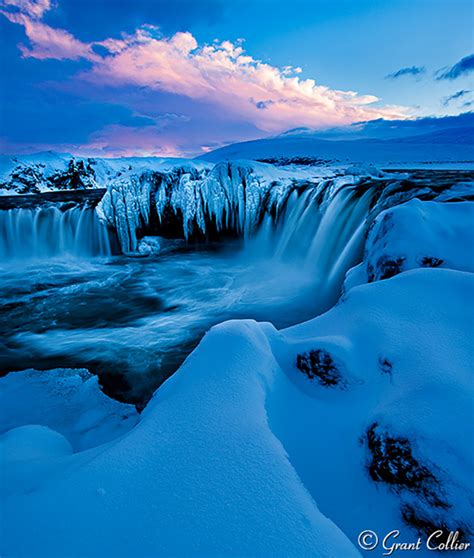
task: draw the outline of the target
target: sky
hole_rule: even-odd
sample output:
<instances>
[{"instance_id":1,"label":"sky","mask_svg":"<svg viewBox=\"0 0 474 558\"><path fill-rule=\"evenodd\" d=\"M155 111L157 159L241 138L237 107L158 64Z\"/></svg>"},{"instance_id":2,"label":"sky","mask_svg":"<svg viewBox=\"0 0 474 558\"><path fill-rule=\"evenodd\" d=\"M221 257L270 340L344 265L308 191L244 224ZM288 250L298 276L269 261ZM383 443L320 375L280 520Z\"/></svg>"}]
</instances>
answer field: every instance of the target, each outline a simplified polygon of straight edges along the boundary
<instances>
[{"instance_id":1,"label":"sky","mask_svg":"<svg viewBox=\"0 0 474 558\"><path fill-rule=\"evenodd\" d=\"M471 0L258 0L0 0L0 148L3 153L24 153L51 150L91 156L195 156L230 143L276 135L296 127L324 129L383 118L387 120L453 115L473 109L473 4Z\"/></svg>"}]
</instances>

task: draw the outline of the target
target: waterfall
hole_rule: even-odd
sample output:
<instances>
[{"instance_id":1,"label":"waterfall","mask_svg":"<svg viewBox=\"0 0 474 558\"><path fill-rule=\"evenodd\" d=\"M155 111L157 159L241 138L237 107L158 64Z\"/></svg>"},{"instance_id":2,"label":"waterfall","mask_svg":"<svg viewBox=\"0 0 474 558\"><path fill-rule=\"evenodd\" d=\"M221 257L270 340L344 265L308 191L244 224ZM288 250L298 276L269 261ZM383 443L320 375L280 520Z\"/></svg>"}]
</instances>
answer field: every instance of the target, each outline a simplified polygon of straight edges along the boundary
<instances>
[{"instance_id":1,"label":"waterfall","mask_svg":"<svg viewBox=\"0 0 474 558\"><path fill-rule=\"evenodd\" d=\"M362 260L365 234L366 220L375 191L373 187L362 191L351 184L344 184L327 195L324 201L320 201L321 188L310 188L302 192L295 190L289 195L285 205L278 217L267 211L254 235L247 243L245 251L255 257L265 257L282 262L286 262L311 276L316 286L318 300L322 301L322 307L328 308L337 301L346 272Z\"/></svg>"},{"instance_id":2,"label":"waterfall","mask_svg":"<svg viewBox=\"0 0 474 558\"><path fill-rule=\"evenodd\" d=\"M101 222L93 208L86 206L81 207L75 206L64 209L59 206L53 205L45 207L8 209L0 211L0 259L48 258L61 256L80 257L87 258L97 256L107 256L111 254L111 244L107 227Z\"/></svg>"}]
</instances>

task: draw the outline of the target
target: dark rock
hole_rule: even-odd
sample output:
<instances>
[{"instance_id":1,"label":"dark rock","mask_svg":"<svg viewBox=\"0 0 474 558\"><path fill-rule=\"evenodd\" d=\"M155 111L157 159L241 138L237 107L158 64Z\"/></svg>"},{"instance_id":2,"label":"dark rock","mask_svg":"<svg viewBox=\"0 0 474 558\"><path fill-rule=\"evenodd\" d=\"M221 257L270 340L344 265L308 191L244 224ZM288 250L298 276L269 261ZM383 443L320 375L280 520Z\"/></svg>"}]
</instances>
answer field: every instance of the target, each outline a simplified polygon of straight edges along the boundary
<instances>
[{"instance_id":1,"label":"dark rock","mask_svg":"<svg viewBox=\"0 0 474 558\"><path fill-rule=\"evenodd\" d=\"M375 268L368 262L367 268L368 282L374 282L372 281L387 279L397 275L403 271L403 265L406 259L405 257L392 258L386 255L382 255L377 262Z\"/></svg>"},{"instance_id":2,"label":"dark rock","mask_svg":"<svg viewBox=\"0 0 474 558\"><path fill-rule=\"evenodd\" d=\"M11 190L20 194L31 193L39 193L38 183L42 182L42 174L33 168L21 165L12 170L10 181L5 183L1 183L0 187L7 190Z\"/></svg>"},{"instance_id":3,"label":"dark rock","mask_svg":"<svg viewBox=\"0 0 474 558\"><path fill-rule=\"evenodd\" d=\"M449 541L450 533L458 531L459 542L466 542L470 533L469 528L460 521L450 517L442 517L438 514L434 514L430 515L427 511L410 504L404 504L401 508L402 518L406 524L414 528L417 532L422 533L427 537L438 531L443 532L436 537L435 541L436 545L445 544Z\"/></svg>"},{"instance_id":4,"label":"dark rock","mask_svg":"<svg viewBox=\"0 0 474 558\"><path fill-rule=\"evenodd\" d=\"M423 267L428 267L435 268L441 266L444 262L444 260L440 258L424 256L418 260L418 263Z\"/></svg>"},{"instance_id":5,"label":"dark rock","mask_svg":"<svg viewBox=\"0 0 474 558\"><path fill-rule=\"evenodd\" d=\"M309 351L308 353L298 354L296 364L297 368L307 376L311 380L316 379L322 386L332 386L345 387L346 383L334 361L330 353L323 349Z\"/></svg>"},{"instance_id":6,"label":"dark rock","mask_svg":"<svg viewBox=\"0 0 474 558\"><path fill-rule=\"evenodd\" d=\"M406 438L392 436L375 422L368 430L366 435L368 448L370 452L370 461L368 465L369 474L374 481L386 483L397 491L406 490L422 495L430 505L441 508L450 507L443 497L439 481L427 466L422 464L414 457L410 441Z\"/></svg>"},{"instance_id":7,"label":"dark rock","mask_svg":"<svg viewBox=\"0 0 474 558\"><path fill-rule=\"evenodd\" d=\"M95 172L89 159L85 165L83 160L70 159L67 170L63 172L58 172L52 175L49 179L50 187L57 190L72 189L76 190L81 189L91 188L95 186Z\"/></svg>"}]
</instances>

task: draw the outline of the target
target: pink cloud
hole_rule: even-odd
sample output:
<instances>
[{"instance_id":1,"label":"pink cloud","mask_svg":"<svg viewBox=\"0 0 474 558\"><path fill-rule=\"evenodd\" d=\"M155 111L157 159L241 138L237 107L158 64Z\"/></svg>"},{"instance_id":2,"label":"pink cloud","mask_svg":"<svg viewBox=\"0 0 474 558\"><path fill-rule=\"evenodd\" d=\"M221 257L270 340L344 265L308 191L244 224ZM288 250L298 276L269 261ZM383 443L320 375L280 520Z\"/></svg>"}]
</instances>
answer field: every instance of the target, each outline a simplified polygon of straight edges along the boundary
<instances>
[{"instance_id":1,"label":"pink cloud","mask_svg":"<svg viewBox=\"0 0 474 558\"><path fill-rule=\"evenodd\" d=\"M52 0L2 0L1 4L5 7L12 8L16 8L20 12L34 18L38 19L42 17L44 13L50 10L53 6Z\"/></svg>"},{"instance_id":2,"label":"pink cloud","mask_svg":"<svg viewBox=\"0 0 474 558\"><path fill-rule=\"evenodd\" d=\"M279 68L255 59L244 52L241 44L233 44L228 41L201 46L190 33L177 33L169 38L161 37L156 28L148 26L140 29L132 36L126 36L119 40L111 39L100 44L109 50L109 54L94 61L92 69L82 74L82 79L108 86L133 85L213 102L216 106L255 124L261 129L268 132L276 132L291 126L322 126L346 124L359 120L369 120L379 118L402 118L406 116L405 108L373 105L380 99L372 95L360 95L354 92L334 90L317 84L314 79L301 79L298 75L300 68Z\"/></svg>"},{"instance_id":3,"label":"pink cloud","mask_svg":"<svg viewBox=\"0 0 474 558\"><path fill-rule=\"evenodd\" d=\"M95 56L90 45L80 41L67 31L50 27L39 20L36 16L21 12L9 12L1 9L0 11L9 21L23 26L31 46L27 47L23 45L18 45L24 57L33 57L39 59L53 59L64 60L69 59L74 60L82 58L87 58L93 60ZM40 13L33 11L33 14Z\"/></svg>"},{"instance_id":4,"label":"pink cloud","mask_svg":"<svg viewBox=\"0 0 474 558\"><path fill-rule=\"evenodd\" d=\"M267 133L277 133L293 127L305 126L319 128L381 118L398 119L408 117L408 111L402 107L381 105L377 97L333 89L320 85L313 79L301 78L301 68L277 67L257 59L245 52L241 40L234 43L227 41L201 45L190 32L179 32L169 37L163 36L157 27L145 25L137 29L133 34L91 43L82 42L66 30L54 28L41 21L42 15L53 6L51 0L0 0L4 9L0 11L9 21L23 26L30 46L20 45L23 56L41 59L86 59L92 64L90 69L75 76L85 83L114 88L135 86L146 90L174 94L212 105L217 114L224 114L236 121L250 124ZM100 150L100 141L108 142L108 134L115 132L117 142L133 141L138 142L137 148L156 140L157 129L129 132L118 127L104 131L92 140ZM94 46L100 46L106 53L99 55L94 51Z\"/></svg>"}]
</instances>

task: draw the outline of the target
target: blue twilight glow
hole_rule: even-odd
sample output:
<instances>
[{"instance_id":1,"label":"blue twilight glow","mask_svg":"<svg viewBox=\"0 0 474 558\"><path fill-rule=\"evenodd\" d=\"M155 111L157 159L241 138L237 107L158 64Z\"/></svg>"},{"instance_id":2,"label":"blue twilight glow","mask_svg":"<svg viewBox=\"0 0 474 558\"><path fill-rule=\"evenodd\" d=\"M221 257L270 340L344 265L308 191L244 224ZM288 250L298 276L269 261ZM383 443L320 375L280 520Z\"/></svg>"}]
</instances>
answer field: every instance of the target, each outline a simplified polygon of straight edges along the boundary
<instances>
[{"instance_id":1,"label":"blue twilight glow","mask_svg":"<svg viewBox=\"0 0 474 558\"><path fill-rule=\"evenodd\" d=\"M399 120L420 116L445 116L467 111L472 105L472 76L473 62L471 38L472 4L469 0L442 1L438 0L299 0L295 1L245 0L0 0L0 35L2 78L0 93L0 138L3 152L28 152L48 149L95 155L196 155L228 143L278 134L288 129L302 126L321 129L377 119Z\"/></svg>"}]
</instances>

